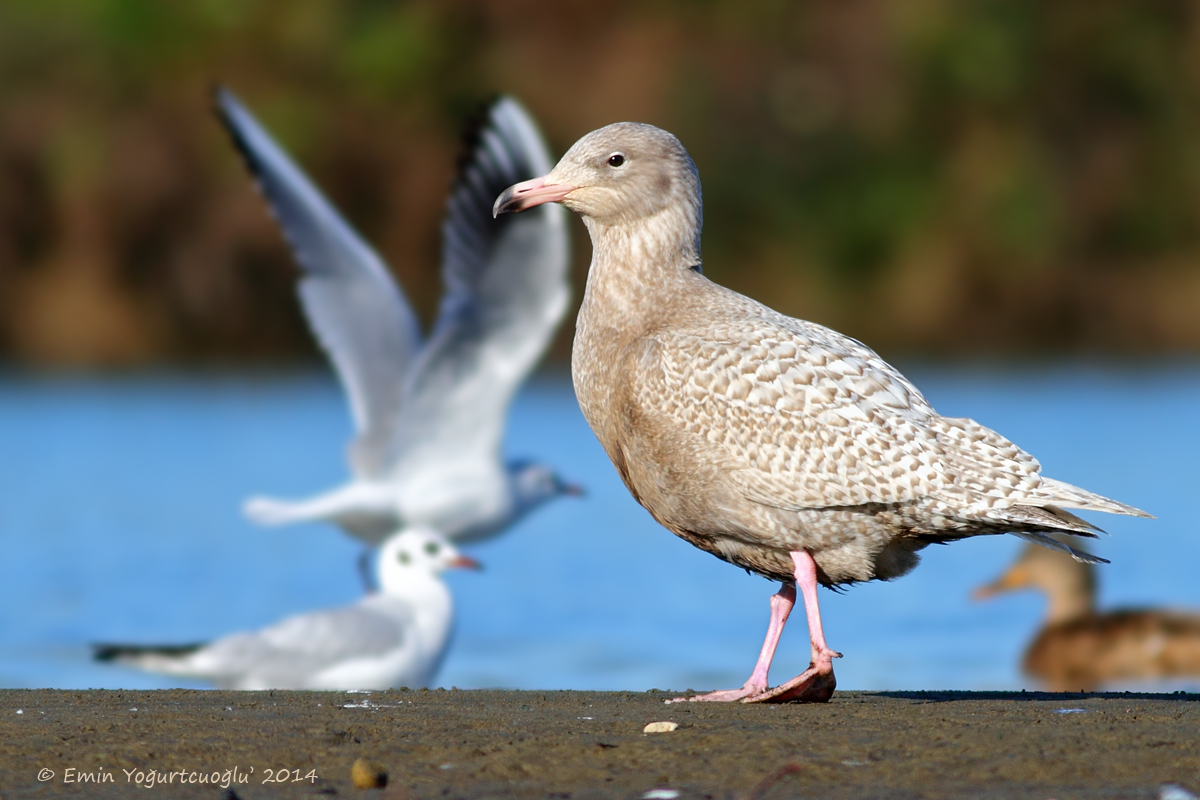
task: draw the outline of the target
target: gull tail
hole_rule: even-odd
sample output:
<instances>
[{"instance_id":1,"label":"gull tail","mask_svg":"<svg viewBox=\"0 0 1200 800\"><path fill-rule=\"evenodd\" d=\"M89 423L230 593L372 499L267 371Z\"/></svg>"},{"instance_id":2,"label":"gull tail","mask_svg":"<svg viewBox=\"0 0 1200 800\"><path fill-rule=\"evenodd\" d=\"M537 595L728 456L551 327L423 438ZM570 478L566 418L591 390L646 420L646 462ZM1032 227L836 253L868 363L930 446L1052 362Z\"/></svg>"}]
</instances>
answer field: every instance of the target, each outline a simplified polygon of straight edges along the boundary
<instances>
[{"instance_id":1,"label":"gull tail","mask_svg":"<svg viewBox=\"0 0 1200 800\"><path fill-rule=\"evenodd\" d=\"M377 544L398 528L402 521L397 514L393 487L389 484L354 482L319 495L298 501L286 501L265 497L252 497L244 504L243 511L248 518L261 525L276 526L294 523L323 521L337 525L351 535L373 545Z\"/></svg>"},{"instance_id":2,"label":"gull tail","mask_svg":"<svg viewBox=\"0 0 1200 800\"><path fill-rule=\"evenodd\" d=\"M309 518L294 504L266 497L252 497L243 504L243 512L246 517L257 524L264 526L280 526L295 523Z\"/></svg>"}]
</instances>

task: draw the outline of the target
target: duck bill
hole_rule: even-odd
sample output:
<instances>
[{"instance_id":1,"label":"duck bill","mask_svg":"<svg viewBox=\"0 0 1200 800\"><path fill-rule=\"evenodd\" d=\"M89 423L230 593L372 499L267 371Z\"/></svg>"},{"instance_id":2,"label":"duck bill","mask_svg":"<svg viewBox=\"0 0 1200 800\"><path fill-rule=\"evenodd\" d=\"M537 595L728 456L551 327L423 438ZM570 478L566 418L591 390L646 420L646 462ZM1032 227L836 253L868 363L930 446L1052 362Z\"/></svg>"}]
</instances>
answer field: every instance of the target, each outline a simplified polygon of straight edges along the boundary
<instances>
[{"instance_id":1,"label":"duck bill","mask_svg":"<svg viewBox=\"0 0 1200 800\"><path fill-rule=\"evenodd\" d=\"M975 589L971 594L971 598L976 601L986 600L1000 594L1026 587L1028 583L1023 571L1017 568L1013 568L1003 574L1000 578L993 582Z\"/></svg>"},{"instance_id":2,"label":"duck bill","mask_svg":"<svg viewBox=\"0 0 1200 800\"><path fill-rule=\"evenodd\" d=\"M482 571L483 567L481 563L474 559L464 555L460 555L448 563L449 568L468 569L478 571Z\"/></svg>"},{"instance_id":3,"label":"duck bill","mask_svg":"<svg viewBox=\"0 0 1200 800\"><path fill-rule=\"evenodd\" d=\"M569 483L563 485L562 491L564 495L576 497L586 497L587 493L586 488L579 484Z\"/></svg>"},{"instance_id":4,"label":"duck bill","mask_svg":"<svg viewBox=\"0 0 1200 800\"><path fill-rule=\"evenodd\" d=\"M501 214L518 213L546 203L562 201L576 187L565 184L546 184L546 177L539 177L510 186L499 195L493 206L493 218L497 217Z\"/></svg>"}]
</instances>

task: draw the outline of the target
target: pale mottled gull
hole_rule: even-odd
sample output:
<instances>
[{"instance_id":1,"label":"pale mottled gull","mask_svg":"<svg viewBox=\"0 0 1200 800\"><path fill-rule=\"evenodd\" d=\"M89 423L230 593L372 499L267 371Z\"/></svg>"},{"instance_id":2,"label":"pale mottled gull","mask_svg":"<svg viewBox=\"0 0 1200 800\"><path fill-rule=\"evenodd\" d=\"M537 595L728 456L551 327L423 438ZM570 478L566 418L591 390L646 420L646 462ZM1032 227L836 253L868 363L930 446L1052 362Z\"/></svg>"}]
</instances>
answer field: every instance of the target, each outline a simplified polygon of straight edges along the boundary
<instances>
[{"instance_id":1,"label":"pale mottled gull","mask_svg":"<svg viewBox=\"0 0 1200 800\"><path fill-rule=\"evenodd\" d=\"M543 173L551 163L534 122L515 100L503 97L493 105L453 189L442 229L444 295L436 323L426 341L402 290L378 255L357 235L230 92L218 90L217 107L291 245L303 273L298 290L313 331L328 354L346 391L356 431L348 453L353 479L344 486L297 503L258 497L247 501L246 514L263 525L323 519L372 546L403 525L429 525L456 542L477 540L500 532L532 508L557 495L580 493L545 465L520 461L504 463L501 451L507 410L515 393L542 355L564 314L569 299L567 235L563 209L551 208L527 221L497 225L490 212L493 196L513 181Z\"/></svg>"},{"instance_id":2,"label":"pale mottled gull","mask_svg":"<svg viewBox=\"0 0 1200 800\"><path fill-rule=\"evenodd\" d=\"M835 688L831 650L822 632L816 587L903 576L918 564L917 552L931 543L1006 532L1058 549L1071 549L1045 535L1056 530L1089 537L1096 528L1065 509L1146 516L1139 510L1043 476L1037 460L998 434L969 419L941 417L900 373L859 342L820 325L786 316L707 280L701 273L702 202L698 172L675 136L649 125L619 122L579 139L549 174L508 188L496 201L494 213L514 212L557 201L581 215L593 242L593 256L575 338L572 365L576 393L583 413L632 494L664 527L723 560L783 583L773 598L767 636L752 675L742 688L693 697L698 700L827 700ZM771 691L767 673L798 587L805 602L813 659L806 672Z\"/></svg>"},{"instance_id":3,"label":"pale mottled gull","mask_svg":"<svg viewBox=\"0 0 1200 800\"><path fill-rule=\"evenodd\" d=\"M425 687L432 682L448 648L453 625L453 600L440 575L445 569L457 567L478 568L478 563L460 554L433 529L413 528L398 533L381 544L378 553L378 591L346 607L295 615L258 631L233 634L203 645L165 646L95 645L96 658L169 675L199 679L227 689L314 689L337 690Z\"/></svg>"}]
</instances>

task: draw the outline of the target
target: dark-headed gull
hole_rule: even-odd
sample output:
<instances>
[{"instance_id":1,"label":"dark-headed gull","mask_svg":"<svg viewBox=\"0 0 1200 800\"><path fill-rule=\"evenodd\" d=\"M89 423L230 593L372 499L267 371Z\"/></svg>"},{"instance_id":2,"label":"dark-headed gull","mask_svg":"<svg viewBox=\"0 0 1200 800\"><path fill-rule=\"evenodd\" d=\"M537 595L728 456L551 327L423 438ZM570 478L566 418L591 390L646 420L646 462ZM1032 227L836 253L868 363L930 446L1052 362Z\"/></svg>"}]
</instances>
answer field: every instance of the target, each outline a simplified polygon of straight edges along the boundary
<instances>
[{"instance_id":1,"label":"dark-headed gull","mask_svg":"<svg viewBox=\"0 0 1200 800\"><path fill-rule=\"evenodd\" d=\"M772 598L769 629L753 674L742 688L693 697L697 700L828 700L835 686L830 650L822 631L816 588L901 576L917 566L919 551L931 543L1006 532L1092 560L1045 535L1056 530L1089 537L1095 528L1065 508L1144 516L1142 511L1043 476L1038 461L1001 436L970 419L941 417L910 382L865 345L825 327L787 316L707 280L701 273L702 202L698 171L677 137L650 125L618 122L579 139L548 175L512 186L498 197L493 213L513 212L556 201L582 216L593 242L593 254L574 344L572 367L575 389L583 413L634 497L667 529L717 557L784 584ZM780 634L794 604L797 585L804 599L811 642L811 667L775 690L768 689L768 672Z\"/></svg>"},{"instance_id":2,"label":"dark-headed gull","mask_svg":"<svg viewBox=\"0 0 1200 800\"><path fill-rule=\"evenodd\" d=\"M451 194L442 230L444 295L435 325L426 341L400 287L378 255L361 240L231 92L217 91L217 108L292 247L303 274L298 291L313 331L329 356L347 394L356 432L348 453L353 479L342 487L300 502L255 497L246 503L246 513L258 523L272 525L315 520L330 521L371 546L404 525L429 525L459 543L497 534L534 507L557 495L581 493L544 464L503 461L501 451L507 410L516 391L545 350L568 305L568 240L563 211L556 207L518 224L496 225L490 212L492 197L519 176L528 177L549 169L549 157L533 121L515 100L501 97L492 107Z\"/></svg>"},{"instance_id":3,"label":"dark-headed gull","mask_svg":"<svg viewBox=\"0 0 1200 800\"><path fill-rule=\"evenodd\" d=\"M258 631L233 634L202 645L152 647L104 644L95 646L95 658L154 672L202 680L226 689L312 689L339 690L423 687L432 683L450 642L454 614L451 594L439 576L445 569L457 567L478 568L478 564L460 553L433 529L411 528L389 538L378 548L378 591L346 607L295 615Z\"/></svg>"}]
</instances>

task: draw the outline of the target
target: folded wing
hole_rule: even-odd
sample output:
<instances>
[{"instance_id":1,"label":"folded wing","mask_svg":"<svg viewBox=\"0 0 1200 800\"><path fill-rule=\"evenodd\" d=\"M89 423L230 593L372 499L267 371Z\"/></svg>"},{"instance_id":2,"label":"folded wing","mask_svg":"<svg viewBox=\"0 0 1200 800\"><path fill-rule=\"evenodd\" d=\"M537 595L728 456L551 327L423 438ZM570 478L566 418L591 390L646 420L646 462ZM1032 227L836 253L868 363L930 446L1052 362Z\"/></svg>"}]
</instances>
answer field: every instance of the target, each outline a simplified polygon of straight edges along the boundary
<instances>
[{"instance_id":1,"label":"folded wing","mask_svg":"<svg viewBox=\"0 0 1200 800\"><path fill-rule=\"evenodd\" d=\"M225 684L234 685L248 680L277 688L311 686L314 679L323 671L349 660L380 658L404 645L404 622L360 605L347 607L293 616L258 632L235 634L216 641L192 658L193 668L207 678Z\"/></svg>"}]
</instances>

